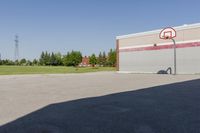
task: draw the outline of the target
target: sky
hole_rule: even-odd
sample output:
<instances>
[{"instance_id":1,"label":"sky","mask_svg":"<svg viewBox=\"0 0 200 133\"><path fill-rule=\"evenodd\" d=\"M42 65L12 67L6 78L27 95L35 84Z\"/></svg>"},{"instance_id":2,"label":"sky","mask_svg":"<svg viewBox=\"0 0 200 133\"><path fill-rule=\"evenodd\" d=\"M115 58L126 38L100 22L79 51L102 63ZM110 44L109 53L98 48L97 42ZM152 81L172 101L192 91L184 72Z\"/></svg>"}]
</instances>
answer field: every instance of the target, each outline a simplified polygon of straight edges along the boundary
<instances>
[{"instance_id":1,"label":"sky","mask_svg":"<svg viewBox=\"0 0 200 133\"><path fill-rule=\"evenodd\" d=\"M0 52L3 59L14 59L14 44L15 35L18 34L19 38L19 54L20 58L26 58L31 60L39 57L42 51L67 53L66 51L77 50L82 52L83 56L92 54L93 53L97 54L101 51L108 51L116 46L115 41L116 36L121 35L159 29L170 26L179 26L185 24L200 23L200 7L199 9L200 1L198 0L166 0L168 1L160 0L0 0Z\"/></svg>"}]
</instances>

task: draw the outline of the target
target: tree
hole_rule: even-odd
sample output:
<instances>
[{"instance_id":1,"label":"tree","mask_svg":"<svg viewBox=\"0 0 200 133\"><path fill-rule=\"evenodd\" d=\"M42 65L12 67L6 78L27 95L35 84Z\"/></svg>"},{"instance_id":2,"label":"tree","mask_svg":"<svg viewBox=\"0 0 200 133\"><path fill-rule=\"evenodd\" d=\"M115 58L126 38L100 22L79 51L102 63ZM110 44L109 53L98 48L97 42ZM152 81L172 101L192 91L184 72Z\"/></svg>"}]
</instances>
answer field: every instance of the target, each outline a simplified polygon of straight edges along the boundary
<instances>
[{"instance_id":1,"label":"tree","mask_svg":"<svg viewBox=\"0 0 200 133\"><path fill-rule=\"evenodd\" d=\"M50 58L50 63L48 64L55 66L57 65L56 58L53 52L52 51Z\"/></svg>"},{"instance_id":2,"label":"tree","mask_svg":"<svg viewBox=\"0 0 200 133\"><path fill-rule=\"evenodd\" d=\"M108 65L114 67L116 64L116 51L111 49L110 50L108 54Z\"/></svg>"},{"instance_id":3,"label":"tree","mask_svg":"<svg viewBox=\"0 0 200 133\"><path fill-rule=\"evenodd\" d=\"M43 51L42 51L39 61L40 66L41 65L45 65L44 57L45 55Z\"/></svg>"},{"instance_id":4,"label":"tree","mask_svg":"<svg viewBox=\"0 0 200 133\"><path fill-rule=\"evenodd\" d=\"M101 52L100 52L98 57L97 60L97 65L98 63L101 67L103 64L103 57Z\"/></svg>"},{"instance_id":5,"label":"tree","mask_svg":"<svg viewBox=\"0 0 200 133\"><path fill-rule=\"evenodd\" d=\"M29 60L26 61L26 66L32 66L34 64Z\"/></svg>"},{"instance_id":6,"label":"tree","mask_svg":"<svg viewBox=\"0 0 200 133\"><path fill-rule=\"evenodd\" d=\"M63 64L63 65L68 66L70 61L69 60L70 56L70 52L67 52L67 54L63 56L62 60Z\"/></svg>"},{"instance_id":7,"label":"tree","mask_svg":"<svg viewBox=\"0 0 200 133\"><path fill-rule=\"evenodd\" d=\"M77 66L80 62L81 64L82 59L82 55L81 52L77 51L71 51L73 52L68 52L66 56L65 54L63 57L63 64L66 66Z\"/></svg>"},{"instance_id":8,"label":"tree","mask_svg":"<svg viewBox=\"0 0 200 133\"><path fill-rule=\"evenodd\" d=\"M38 65L38 60L36 59L34 59L32 63L32 65Z\"/></svg>"},{"instance_id":9,"label":"tree","mask_svg":"<svg viewBox=\"0 0 200 133\"><path fill-rule=\"evenodd\" d=\"M39 59L34 59L31 63L31 61L24 59L26 58L19 60L21 61L15 60L17 61L5 60L0 60L0 65L41 65L48 66L46 65L58 66L62 65L69 66L76 66L80 64L82 60L82 55L80 51L74 51L72 50L71 52L67 52L67 54L65 55L61 55L61 53L53 53L55 52L50 53L46 51L44 52L43 50L42 52ZM116 51L111 49L110 50L107 55L105 51L99 53L98 57L97 58L95 54L93 54L89 57L89 61L92 66L94 66L97 64L99 64L101 66L115 66L116 64Z\"/></svg>"},{"instance_id":10,"label":"tree","mask_svg":"<svg viewBox=\"0 0 200 133\"><path fill-rule=\"evenodd\" d=\"M107 65L107 61L106 52L104 50L102 57L102 62L103 66L106 66Z\"/></svg>"},{"instance_id":11,"label":"tree","mask_svg":"<svg viewBox=\"0 0 200 133\"><path fill-rule=\"evenodd\" d=\"M89 58L89 63L94 67L97 63L97 59L95 55L96 54L92 54Z\"/></svg>"},{"instance_id":12,"label":"tree","mask_svg":"<svg viewBox=\"0 0 200 133\"><path fill-rule=\"evenodd\" d=\"M26 59L24 58L20 60L19 64L22 65L26 65Z\"/></svg>"},{"instance_id":13,"label":"tree","mask_svg":"<svg viewBox=\"0 0 200 133\"><path fill-rule=\"evenodd\" d=\"M4 65L17 65L15 61L14 63L12 60L5 59L7 60L1 60L1 64Z\"/></svg>"},{"instance_id":14,"label":"tree","mask_svg":"<svg viewBox=\"0 0 200 133\"><path fill-rule=\"evenodd\" d=\"M39 60L39 64L42 65L53 65L54 66L63 65L62 57L61 53L52 53L54 52L50 53L49 54L46 50L46 52L42 52ZM35 64L34 62L33 64Z\"/></svg>"},{"instance_id":15,"label":"tree","mask_svg":"<svg viewBox=\"0 0 200 133\"><path fill-rule=\"evenodd\" d=\"M44 55L44 64L46 65L50 65L50 64L51 60L50 62L51 56L49 52L48 54L47 50Z\"/></svg>"},{"instance_id":16,"label":"tree","mask_svg":"<svg viewBox=\"0 0 200 133\"><path fill-rule=\"evenodd\" d=\"M19 60L15 60L14 63L14 65L20 65L20 64ZM9 61L9 65L12 65L12 61L8 60Z\"/></svg>"},{"instance_id":17,"label":"tree","mask_svg":"<svg viewBox=\"0 0 200 133\"><path fill-rule=\"evenodd\" d=\"M61 52L60 54L59 52L55 54L55 61L56 65L63 65L62 58Z\"/></svg>"}]
</instances>

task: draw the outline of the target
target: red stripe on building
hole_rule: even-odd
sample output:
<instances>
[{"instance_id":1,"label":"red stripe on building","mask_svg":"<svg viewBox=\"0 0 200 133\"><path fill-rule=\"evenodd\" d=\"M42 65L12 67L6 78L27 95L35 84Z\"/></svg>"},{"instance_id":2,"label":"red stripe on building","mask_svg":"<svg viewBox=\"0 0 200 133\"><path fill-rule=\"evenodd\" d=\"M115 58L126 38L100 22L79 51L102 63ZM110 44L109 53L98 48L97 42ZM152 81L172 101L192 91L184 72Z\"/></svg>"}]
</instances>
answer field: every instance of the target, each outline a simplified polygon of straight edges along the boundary
<instances>
[{"instance_id":1,"label":"red stripe on building","mask_svg":"<svg viewBox=\"0 0 200 133\"><path fill-rule=\"evenodd\" d=\"M173 44L166 44L168 45L154 46L149 46L143 47L133 48L119 49L119 52L128 52L139 51L143 51L158 50L168 49L172 49L174 48ZM188 43L176 44L176 48L183 48L194 47L198 47L200 46L200 42L191 42L193 43Z\"/></svg>"}]
</instances>

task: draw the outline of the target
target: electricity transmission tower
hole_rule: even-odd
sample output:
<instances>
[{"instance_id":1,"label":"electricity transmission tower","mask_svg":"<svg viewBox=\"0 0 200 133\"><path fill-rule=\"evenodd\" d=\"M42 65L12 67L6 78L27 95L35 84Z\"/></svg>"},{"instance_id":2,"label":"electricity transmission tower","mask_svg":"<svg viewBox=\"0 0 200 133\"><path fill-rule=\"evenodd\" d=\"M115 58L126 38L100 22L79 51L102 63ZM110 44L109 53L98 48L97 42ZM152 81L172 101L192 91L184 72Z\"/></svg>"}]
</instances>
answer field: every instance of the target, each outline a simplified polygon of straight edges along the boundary
<instances>
[{"instance_id":1,"label":"electricity transmission tower","mask_svg":"<svg viewBox=\"0 0 200 133\"><path fill-rule=\"evenodd\" d=\"M18 60L19 60L19 44L18 35L16 35L15 38L15 46L14 57L15 61Z\"/></svg>"}]
</instances>

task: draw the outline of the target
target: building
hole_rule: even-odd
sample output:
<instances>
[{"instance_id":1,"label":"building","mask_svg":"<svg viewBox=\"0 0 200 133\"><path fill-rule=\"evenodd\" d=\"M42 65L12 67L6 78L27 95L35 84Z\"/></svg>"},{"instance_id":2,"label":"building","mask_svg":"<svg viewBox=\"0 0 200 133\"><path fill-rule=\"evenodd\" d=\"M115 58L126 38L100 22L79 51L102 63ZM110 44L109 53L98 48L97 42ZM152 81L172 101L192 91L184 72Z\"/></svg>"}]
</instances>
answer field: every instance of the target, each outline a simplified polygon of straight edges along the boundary
<instances>
[{"instance_id":1,"label":"building","mask_svg":"<svg viewBox=\"0 0 200 133\"><path fill-rule=\"evenodd\" d=\"M117 68L119 72L145 73L157 73L161 71L172 70L172 74L174 71L174 55L173 44L172 40L163 40L159 38L159 34L162 29L158 30L150 31L140 33L118 36L116 37L117 53ZM176 41L177 71L178 74L193 74L200 73L200 23L195 24L187 25L173 27L176 31L177 34L175 40Z\"/></svg>"},{"instance_id":2,"label":"building","mask_svg":"<svg viewBox=\"0 0 200 133\"><path fill-rule=\"evenodd\" d=\"M82 62L78 65L82 67L87 67L91 66L89 63L89 57L85 56L83 57L82 58Z\"/></svg>"}]
</instances>

